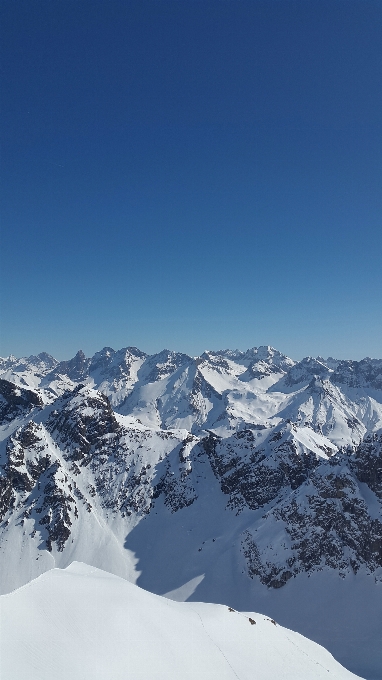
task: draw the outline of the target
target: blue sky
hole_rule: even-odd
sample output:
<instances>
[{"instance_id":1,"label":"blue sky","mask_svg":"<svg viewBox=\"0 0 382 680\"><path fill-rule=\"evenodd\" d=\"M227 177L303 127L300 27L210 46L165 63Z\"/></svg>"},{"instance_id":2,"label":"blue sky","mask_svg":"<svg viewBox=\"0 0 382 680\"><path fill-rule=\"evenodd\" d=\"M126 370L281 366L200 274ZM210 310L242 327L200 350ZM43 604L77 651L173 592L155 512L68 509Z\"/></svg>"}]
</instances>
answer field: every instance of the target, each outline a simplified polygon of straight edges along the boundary
<instances>
[{"instance_id":1,"label":"blue sky","mask_svg":"<svg viewBox=\"0 0 382 680\"><path fill-rule=\"evenodd\" d=\"M197 355L207 348L244 348L268 343L295 358L318 354L343 358L382 357L382 3L366 0L265 0L103 1L95 0L8 0L1 2L2 45L1 354L27 355L44 350L65 359L81 348L89 355L106 345L116 348L133 344L150 353L166 347Z\"/></svg>"}]
</instances>

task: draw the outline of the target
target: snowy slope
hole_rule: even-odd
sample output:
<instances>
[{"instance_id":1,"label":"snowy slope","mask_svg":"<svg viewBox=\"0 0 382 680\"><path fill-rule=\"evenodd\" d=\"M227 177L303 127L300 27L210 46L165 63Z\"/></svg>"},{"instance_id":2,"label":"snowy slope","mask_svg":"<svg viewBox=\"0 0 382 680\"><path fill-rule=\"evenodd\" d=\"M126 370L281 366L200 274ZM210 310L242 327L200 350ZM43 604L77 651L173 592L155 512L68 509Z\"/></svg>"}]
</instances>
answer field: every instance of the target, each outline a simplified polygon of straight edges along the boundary
<instances>
[{"instance_id":1,"label":"snowy slope","mask_svg":"<svg viewBox=\"0 0 382 680\"><path fill-rule=\"evenodd\" d=\"M325 649L296 633L259 614L243 614L218 605L179 603L153 595L115 576L80 563L74 563L64 571L55 569L13 593L1 597L0 673L2 680L52 680L93 680L110 678L128 680L165 680L182 678L189 680L225 678L229 680L322 680L328 678L345 680L358 677L341 667Z\"/></svg>"},{"instance_id":2,"label":"snowy slope","mask_svg":"<svg viewBox=\"0 0 382 680\"><path fill-rule=\"evenodd\" d=\"M71 360L59 363L44 353L36 357L0 360L4 375L0 379L0 592L9 592L54 567L66 568L74 559L109 571L159 595L167 594L176 599L226 603L243 610L262 610L323 645L344 665L369 680L382 678L382 404L381 361L371 359L355 362L307 358L297 363L270 347L206 352L197 358L166 350L151 357L132 347L116 351L107 347L88 359L81 351Z\"/></svg>"}]
</instances>

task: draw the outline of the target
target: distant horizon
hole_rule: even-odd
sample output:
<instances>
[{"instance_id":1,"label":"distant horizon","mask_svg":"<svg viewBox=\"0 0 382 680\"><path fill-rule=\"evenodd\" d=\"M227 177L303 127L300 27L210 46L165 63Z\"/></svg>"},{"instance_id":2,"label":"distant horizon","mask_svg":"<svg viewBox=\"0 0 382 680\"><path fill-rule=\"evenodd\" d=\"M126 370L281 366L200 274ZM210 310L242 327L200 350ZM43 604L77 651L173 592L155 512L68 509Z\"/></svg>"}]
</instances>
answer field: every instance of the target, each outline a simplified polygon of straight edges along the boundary
<instances>
[{"instance_id":1,"label":"distant horizon","mask_svg":"<svg viewBox=\"0 0 382 680\"><path fill-rule=\"evenodd\" d=\"M39 352L35 353L28 353L16 355L13 351L6 355L1 353L0 358L5 359L12 357L19 359L28 359L31 357L38 357L44 353L48 355L59 362L68 361L74 358L78 353L82 352L87 359L106 349L110 349L115 352L125 349L135 348L149 356L154 356L166 351L185 354L191 358L197 358L206 352L231 351L236 351L244 353L253 349L258 349L264 347L268 347L279 352L285 356L297 362L307 358L322 359L325 361L332 359L338 361L345 361L382 360L382 357L365 355L360 357L348 356L340 356L317 354L305 354L298 357L291 355L279 348L272 345L255 345L242 349L238 347L209 347L196 354L170 347L163 347L159 350L150 352L137 345L128 344L115 348L110 345L106 345L92 352L87 352L80 348L69 356L59 356L47 351L43 349Z\"/></svg>"}]
</instances>

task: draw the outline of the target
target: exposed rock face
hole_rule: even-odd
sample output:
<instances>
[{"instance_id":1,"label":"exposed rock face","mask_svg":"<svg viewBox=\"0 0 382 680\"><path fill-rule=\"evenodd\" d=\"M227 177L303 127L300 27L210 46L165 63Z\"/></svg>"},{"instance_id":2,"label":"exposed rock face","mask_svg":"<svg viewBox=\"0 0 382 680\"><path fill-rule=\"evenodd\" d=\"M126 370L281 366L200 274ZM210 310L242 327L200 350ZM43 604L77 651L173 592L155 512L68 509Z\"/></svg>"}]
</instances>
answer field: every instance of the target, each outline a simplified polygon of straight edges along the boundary
<instances>
[{"instance_id":1,"label":"exposed rock face","mask_svg":"<svg viewBox=\"0 0 382 680\"><path fill-rule=\"evenodd\" d=\"M376 390L382 390L382 360L376 360L367 358L361 361L340 361L331 378L332 382L336 384L348 386L354 388L361 388L370 387Z\"/></svg>"},{"instance_id":2,"label":"exposed rock face","mask_svg":"<svg viewBox=\"0 0 382 680\"><path fill-rule=\"evenodd\" d=\"M127 379L131 378L131 370L135 360L143 360L148 356L135 347L124 348L116 352L111 348L107 347L102 350L93 356L89 365L89 376L98 372L106 378L111 376L115 379Z\"/></svg>"},{"instance_id":3,"label":"exposed rock face","mask_svg":"<svg viewBox=\"0 0 382 680\"><path fill-rule=\"evenodd\" d=\"M73 525L79 520L82 511L91 513L96 506L106 517L117 515L121 518L140 517L150 512L155 499L163 495L166 506L173 512L191 504L197 497L194 487L188 479L192 471L190 451L198 440L191 435L155 432L140 426L125 427L118 422L107 397L101 393L81 385L57 399L42 425L30 420L8 438L5 457L0 476L0 519L7 526L12 517L34 520L32 535L39 531L47 549L51 552L53 543L60 553L72 534Z\"/></svg>"},{"instance_id":4,"label":"exposed rock face","mask_svg":"<svg viewBox=\"0 0 382 680\"><path fill-rule=\"evenodd\" d=\"M43 404L41 397L36 392L18 387L14 384L6 380L0 379L0 425L29 414L35 408L41 408Z\"/></svg>"},{"instance_id":5,"label":"exposed rock face","mask_svg":"<svg viewBox=\"0 0 382 680\"><path fill-rule=\"evenodd\" d=\"M313 377L318 377L323 379L329 376L329 369L322 363L319 360L309 357L294 365L289 371L286 378L285 383L288 387L297 386L307 382L310 383Z\"/></svg>"},{"instance_id":6,"label":"exposed rock face","mask_svg":"<svg viewBox=\"0 0 382 680\"><path fill-rule=\"evenodd\" d=\"M188 355L167 350L163 350L162 352L153 356L148 358L145 368L146 378L147 382L152 383L164 378L165 378L174 373L175 370L181 366L189 364L192 360Z\"/></svg>"},{"instance_id":7,"label":"exposed rock face","mask_svg":"<svg viewBox=\"0 0 382 680\"><path fill-rule=\"evenodd\" d=\"M88 376L88 370L91 363L90 359L86 358L82 350L79 350L73 359L61 362L57 364L54 370L50 375L51 378L58 377L65 374L70 380L77 381L81 381Z\"/></svg>"},{"instance_id":8,"label":"exposed rock face","mask_svg":"<svg viewBox=\"0 0 382 680\"><path fill-rule=\"evenodd\" d=\"M261 528L246 531L243 538L243 551L247 560L249 575L258 576L265 585L278 588L285 584L288 579L302 571L311 572L328 567L339 571L340 576L356 572L364 565L372 572L382 566L382 522L370 516L367 505L360 492L356 477L351 474L346 456L340 455L332 458L329 463L319 464L305 482L264 514ZM271 542L276 530L285 537L282 542Z\"/></svg>"},{"instance_id":9,"label":"exposed rock face","mask_svg":"<svg viewBox=\"0 0 382 680\"><path fill-rule=\"evenodd\" d=\"M268 587L279 588L298 573L332 569L344 577L364 569L378 579L382 565L382 362L373 359L355 362L307 358L297 363L268 346L245 351L206 352L197 359L166 350L151 357L132 347L117 351L107 347L88 360L81 351L71 361L58 363L47 354L21 361L13 357L1 361L6 374L15 376L13 381L0 379L0 409L6 442L0 469L0 546L21 523L24 533L50 553L62 553L85 539L88 523L94 520L100 533L109 532L123 551L122 541L133 527L163 504L170 517L197 505L207 488L212 509L222 495L227 513L237 519L238 553L250 578L258 578ZM36 388L19 387L16 367L22 367L22 377ZM205 487L209 473L216 486Z\"/></svg>"},{"instance_id":10,"label":"exposed rock face","mask_svg":"<svg viewBox=\"0 0 382 680\"><path fill-rule=\"evenodd\" d=\"M366 435L361 444L357 447L351 466L360 481L365 483L376 495L382 502L382 431Z\"/></svg>"},{"instance_id":11,"label":"exposed rock face","mask_svg":"<svg viewBox=\"0 0 382 680\"><path fill-rule=\"evenodd\" d=\"M287 427L285 431L278 430L268 437L267 447L257 448L256 443L256 434L251 430L243 430L224 440L218 438L211 434L201 442L208 455L213 469L221 484L222 491L229 496L229 505L239 510L248 507L254 510L260 508L275 499L283 488L288 487L292 490L297 488L308 478L309 474L318 464L315 456L310 451L298 451L297 446L289 436L290 431Z\"/></svg>"},{"instance_id":12,"label":"exposed rock face","mask_svg":"<svg viewBox=\"0 0 382 680\"><path fill-rule=\"evenodd\" d=\"M55 440L71 459L80 461L86 466L97 452L104 446L106 435L109 435L107 439L111 451L115 450L117 435L121 433L121 428L118 424L107 397L100 393L94 393L84 390L81 384L75 390L64 395L57 403L57 408L52 411L46 423L47 429L55 438Z\"/></svg>"},{"instance_id":13,"label":"exposed rock face","mask_svg":"<svg viewBox=\"0 0 382 680\"><path fill-rule=\"evenodd\" d=\"M62 468L59 460L52 455L46 437L46 429L41 425L36 425L33 421L29 421L24 427L18 429L14 435L8 440L6 452L7 461L3 468L3 475L0 479L3 483L1 498L0 512L1 520L11 511L16 512L23 525L26 519L32 518L34 523L34 532L39 531L45 540L46 547L50 552L52 548L52 541L56 543L57 549L61 552L70 534L70 527L72 523L70 516L75 501L64 484Z\"/></svg>"},{"instance_id":14,"label":"exposed rock face","mask_svg":"<svg viewBox=\"0 0 382 680\"><path fill-rule=\"evenodd\" d=\"M248 371L251 377L260 379L275 374L285 373L292 369L295 362L285 355L271 347L267 346L256 348L249 350L245 353L245 359L249 361Z\"/></svg>"}]
</instances>

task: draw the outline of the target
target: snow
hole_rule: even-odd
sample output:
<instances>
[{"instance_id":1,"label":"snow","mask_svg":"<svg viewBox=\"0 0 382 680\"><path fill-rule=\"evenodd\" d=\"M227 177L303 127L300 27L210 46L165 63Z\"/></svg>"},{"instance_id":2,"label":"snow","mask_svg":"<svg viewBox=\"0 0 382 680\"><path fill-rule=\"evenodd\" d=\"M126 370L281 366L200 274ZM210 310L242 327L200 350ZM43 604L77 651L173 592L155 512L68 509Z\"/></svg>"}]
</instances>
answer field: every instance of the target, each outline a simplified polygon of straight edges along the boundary
<instances>
[{"instance_id":1,"label":"snow","mask_svg":"<svg viewBox=\"0 0 382 680\"><path fill-rule=\"evenodd\" d=\"M0 671L2 680L53 680L146 680L150 677L154 680L217 680L308 680L327 680L350 680L357 677L339 665L325 649L302 636L277 624L264 615L231 611L225 606L202 603L180 603L151 594L113 575L83 564L74 563L65 570L53 569L15 592L1 597Z\"/></svg>"},{"instance_id":2,"label":"snow","mask_svg":"<svg viewBox=\"0 0 382 680\"><path fill-rule=\"evenodd\" d=\"M323 467L330 464L332 473L339 473L331 456L340 447L357 445L366 433L377 433L382 427L382 390L363 381L361 388L330 380L342 362L306 359L297 364L269 347L241 351L207 352L197 358L165 351L150 358L131 347L117 352L107 347L85 363L85 379L75 379L64 372L66 362L59 363L46 355L24 359L8 358L0 362L2 377L22 388L28 386L42 397L45 405L0 427L0 463L6 465L6 439L31 419L40 426L39 435L43 452L61 464L56 481L59 489L77 488L92 507L88 511L84 502L76 500L78 518L69 506L70 536L61 552L54 543L50 553L46 547L44 529L39 523L41 514L23 518L24 497L18 493L15 506L0 527L1 592L7 592L56 567L65 568L75 560L91 564L175 602L203 600L233 606L237 609L258 609L326 646L341 663L371 680L381 679L382 570L354 575L350 569L343 580L336 571L325 569L309 575L300 572L277 591L250 577L241 549L246 530L253 533L264 561L281 564L294 553L284 527L271 516L272 503L257 510L227 506L229 496L223 493L206 457L192 449L209 431L223 437L222 447L229 457L229 446L249 465L251 448L242 448L234 435L248 427L253 436L253 449L263 448L269 466L277 467L285 453L276 451L280 445L290 444L301 458L311 451ZM95 475L87 464L77 473L57 435L49 434L46 422L53 411L63 407L55 398L83 382L87 386L70 401L88 419L96 412L83 404L88 396L97 401L97 389L110 398L116 420L126 431L120 441L123 457L120 468L107 450L97 472L102 483L93 498ZM165 473L177 483L185 479L182 494L194 490L198 500L189 507L169 508L161 495L153 504L145 490L161 481ZM357 494L348 492L351 499L363 498L371 518L381 521L381 502L365 482L357 482ZM131 516L122 509L127 495L128 467L138 479L145 468L145 486L137 487L137 513ZM313 487L301 486L301 497L295 492L301 511L307 515L306 493L316 493ZM29 499L31 504L41 496L46 481L37 482ZM25 463L30 464L34 454L26 452ZM297 382L287 380L290 367ZM18 472L27 472L28 464L18 466ZM73 568L62 573L74 576Z\"/></svg>"},{"instance_id":3,"label":"snow","mask_svg":"<svg viewBox=\"0 0 382 680\"><path fill-rule=\"evenodd\" d=\"M318 457L327 458L327 454L322 450L325 449L335 454L336 448L329 439L315 432L311 429L307 427L296 428L294 433L295 439L305 446L309 450L313 451Z\"/></svg>"},{"instance_id":4,"label":"snow","mask_svg":"<svg viewBox=\"0 0 382 680\"><path fill-rule=\"evenodd\" d=\"M0 360L0 377L22 387L29 387L38 392L46 405L80 382L95 388L108 396L114 409L127 416L133 416L152 428L184 428L197 434L204 430L212 430L225 437L233 429L262 424L274 426L284 418L321 432L335 448L358 443L366 432L375 431L382 427L382 393L378 386L380 361L366 359L358 363L355 370L352 362L306 358L298 364L268 345L243 352L226 350L215 352L209 351L197 358L166 350L149 357L135 348L126 348L116 351L106 347L88 360L80 351L71 361L60 363L45 353L21 359L10 357ZM351 387L355 372L361 376L362 387ZM195 383L201 376L206 386L198 387ZM368 366L373 377L368 384L366 379ZM355 428L348 424L355 418L360 421ZM345 376L338 379L340 368ZM330 381L337 374L336 383Z\"/></svg>"},{"instance_id":5,"label":"snow","mask_svg":"<svg viewBox=\"0 0 382 680\"><path fill-rule=\"evenodd\" d=\"M368 487L366 483L360 482L358 483L360 494L364 500L367 505L370 517L377 520L382 521L382 508L378 498L374 492Z\"/></svg>"},{"instance_id":6,"label":"snow","mask_svg":"<svg viewBox=\"0 0 382 680\"><path fill-rule=\"evenodd\" d=\"M202 574L194 578L189 581L182 586L164 594L164 597L179 602L184 602L188 600L194 593L196 589L206 575Z\"/></svg>"}]
</instances>

